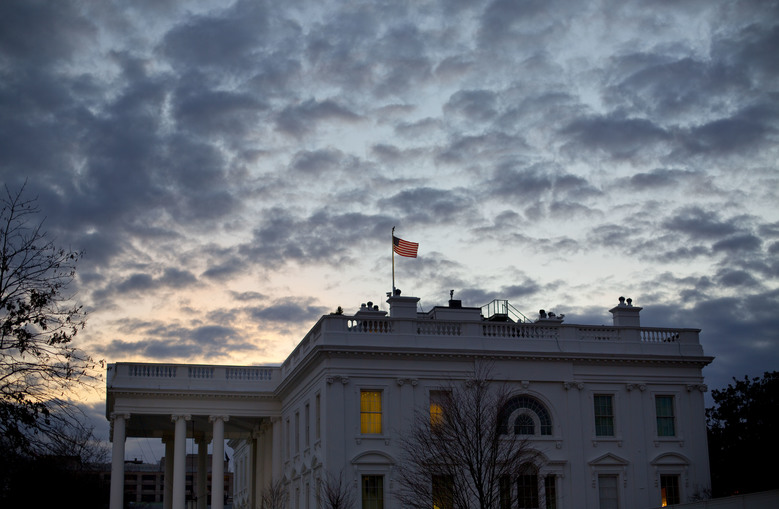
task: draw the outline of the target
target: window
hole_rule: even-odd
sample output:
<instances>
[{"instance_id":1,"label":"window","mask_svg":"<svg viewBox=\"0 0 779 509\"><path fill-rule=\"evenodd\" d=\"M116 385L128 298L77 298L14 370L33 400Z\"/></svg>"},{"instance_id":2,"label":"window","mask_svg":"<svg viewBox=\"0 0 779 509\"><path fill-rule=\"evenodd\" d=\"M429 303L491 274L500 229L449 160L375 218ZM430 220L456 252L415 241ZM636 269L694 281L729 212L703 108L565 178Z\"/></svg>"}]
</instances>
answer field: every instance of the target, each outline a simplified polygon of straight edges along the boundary
<instances>
[{"instance_id":1,"label":"window","mask_svg":"<svg viewBox=\"0 0 779 509\"><path fill-rule=\"evenodd\" d=\"M317 441L321 438L321 401L320 394L317 394L315 398L315 435Z\"/></svg>"},{"instance_id":2,"label":"window","mask_svg":"<svg viewBox=\"0 0 779 509\"><path fill-rule=\"evenodd\" d=\"M557 509L556 498L556 477L553 475L547 475L544 479L545 499L546 503L545 508L548 509Z\"/></svg>"},{"instance_id":3,"label":"window","mask_svg":"<svg viewBox=\"0 0 779 509\"><path fill-rule=\"evenodd\" d=\"M672 504L680 504L679 475L660 475L661 497L661 502L662 508Z\"/></svg>"},{"instance_id":4,"label":"window","mask_svg":"<svg viewBox=\"0 0 779 509\"><path fill-rule=\"evenodd\" d=\"M595 431L596 436L614 436L614 423L613 400L613 396L609 395L595 394L594 399Z\"/></svg>"},{"instance_id":5,"label":"window","mask_svg":"<svg viewBox=\"0 0 779 509\"><path fill-rule=\"evenodd\" d=\"M509 433L512 427L516 433L517 429L511 421L512 417L516 421L517 410L526 410L525 412L521 412L520 415L529 413L534 414L540 427L540 435L552 435L552 422L549 412L543 404L535 398L527 395L521 395L515 397L508 401L501 411L499 418L502 433Z\"/></svg>"},{"instance_id":6,"label":"window","mask_svg":"<svg viewBox=\"0 0 779 509\"><path fill-rule=\"evenodd\" d=\"M290 440L291 433L290 422L289 417L286 421L285 445L286 454L287 458L289 458L291 454L290 453L290 444L291 438Z\"/></svg>"},{"instance_id":7,"label":"window","mask_svg":"<svg viewBox=\"0 0 779 509\"><path fill-rule=\"evenodd\" d=\"M361 390L360 407L361 433L366 434L382 434L382 392L379 390Z\"/></svg>"},{"instance_id":8,"label":"window","mask_svg":"<svg viewBox=\"0 0 779 509\"><path fill-rule=\"evenodd\" d=\"M517 484L517 493L518 507L522 509L535 509L539 508L539 501L538 482L537 469L531 465L526 465L523 469L523 473L518 477Z\"/></svg>"},{"instance_id":9,"label":"window","mask_svg":"<svg viewBox=\"0 0 779 509\"><path fill-rule=\"evenodd\" d=\"M500 478L499 485L499 489L500 509L511 509L512 500L511 499L511 481L508 476L504 476Z\"/></svg>"},{"instance_id":10,"label":"window","mask_svg":"<svg viewBox=\"0 0 779 509\"><path fill-rule=\"evenodd\" d=\"M295 436L294 441L295 439L294 449L296 454L300 453L299 452L300 446L300 417L299 412L295 412Z\"/></svg>"},{"instance_id":11,"label":"window","mask_svg":"<svg viewBox=\"0 0 779 509\"><path fill-rule=\"evenodd\" d=\"M430 392L430 423L432 428L443 423L445 405L447 400L451 395L449 391L435 390Z\"/></svg>"},{"instance_id":12,"label":"window","mask_svg":"<svg viewBox=\"0 0 779 509\"><path fill-rule=\"evenodd\" d=\"M514 433L518 435L535 435L535 427L534 422L531 416L527 414L521 414L516 418L514 425Z\"/></svg>"},{"instance_id":13,"label":"window","mask_svg":"<svg viewBox=\"0 0 779 509\"><path fill-rule=\"evenodd\" d=\"M599 509L619 509L618 496L618 480L616 475L598 475L598 482L599 504Z\"/></svg>"},{"instance_id":14,"label":"window","mask_svg":"<svg viewBox=\"0 0 779 509\"><path fill-rule=\"evenodd\" d=\"M383 509L383 476L377 475L362 475L362 509Z\"/></svg>"},{"instance_id":15,"label":"window","mask_svg":"<svg viewBox=\"0 0 779 509\"><path fill-rule=\"evenodd\" d=\"M656 396L656 411L657 435L661 437L671 437L676 435L675 431L674 396Z\"/></svg>"},{"instance_id":16,"label":"window","mask_svg":"<svg viewBox=\"0 0 779 509\"><path fill-rule=\"evenodd\" d=\"M310 404L306 402L305 409L304 420L305 446L307 449L310 445Z\"/></svg>"},{"instance_id":17,"label":"window","mask_svg":"<svg viewBox=\"0 0 779 509\"><path fill-rule=\"evenodd\" d=\"M446 475L434 475L432 478L432 493L433 509L454 509L454 504L453 500L454 494L454 486L453 477Z\"/></svg>"}]
</instances>

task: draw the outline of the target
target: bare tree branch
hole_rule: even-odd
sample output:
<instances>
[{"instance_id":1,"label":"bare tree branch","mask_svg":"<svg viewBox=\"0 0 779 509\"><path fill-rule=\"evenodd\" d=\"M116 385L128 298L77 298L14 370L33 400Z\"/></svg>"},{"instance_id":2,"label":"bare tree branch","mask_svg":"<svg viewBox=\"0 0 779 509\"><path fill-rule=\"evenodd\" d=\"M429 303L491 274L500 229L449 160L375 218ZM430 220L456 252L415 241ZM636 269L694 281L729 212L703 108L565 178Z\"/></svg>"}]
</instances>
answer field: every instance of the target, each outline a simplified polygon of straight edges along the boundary
<instances>
[{"instance_id":1,"label":"bare tree branch","mask_svg":"<svg viewBox=\"0 0 779 509\"><path fill-rule=\"evenodd\" d=\"M56 247L44 229L36 199L24 198L24 187L15 194L6 186L0 200L0 330L0 431L4 446L32 450L37 446L46 447L46 441L40 438L53 429L52 425L76 417L67 399L75 390L100 377L95 368L103 365L70 344L85 324L85 314L81 306L73 303L73 296L65 293L74 278L80 253Z\"/></svg>"},{"instance_id":2,"label":"bare tree branch","mask_svg":"<svg viewBox=\"0 0 779 509\"><path fill-rule=\"evenodd\" d=\"M529 448L527 440L513 433L508 433L501 421L501 411L508 402L511 396L508 386L491 381L489 366L477 365L473 374L465 380L453 381L437 392L436 411L432 413L428 408L417 410L410 430L402 441L403 460L399 464L400 498L404 505L420 509L497 509L507 504L515 507L515 494L508 484L516 481L528 462L537 461L537 455Z\"/></svg>"}]
</instances>

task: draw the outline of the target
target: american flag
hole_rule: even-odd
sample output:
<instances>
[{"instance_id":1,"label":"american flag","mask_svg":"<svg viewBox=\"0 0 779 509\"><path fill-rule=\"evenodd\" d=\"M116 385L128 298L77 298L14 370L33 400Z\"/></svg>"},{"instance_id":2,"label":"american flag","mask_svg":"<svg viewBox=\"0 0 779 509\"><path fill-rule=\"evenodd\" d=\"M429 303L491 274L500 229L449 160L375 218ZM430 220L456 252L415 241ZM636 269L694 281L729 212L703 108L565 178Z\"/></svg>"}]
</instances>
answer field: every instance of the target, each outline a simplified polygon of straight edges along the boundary
<instances>
[{"instance_id":1,"label":"american flag","mask_svg":"<svg viewBox=\"0 0 779 509\"><path fill-rule=\"evenodd\" d=\"M402 239L398 238L393 235L393 251L401 256L408 257L417 257L418 243L406 241Z\"/></svg>"}]
</instances>

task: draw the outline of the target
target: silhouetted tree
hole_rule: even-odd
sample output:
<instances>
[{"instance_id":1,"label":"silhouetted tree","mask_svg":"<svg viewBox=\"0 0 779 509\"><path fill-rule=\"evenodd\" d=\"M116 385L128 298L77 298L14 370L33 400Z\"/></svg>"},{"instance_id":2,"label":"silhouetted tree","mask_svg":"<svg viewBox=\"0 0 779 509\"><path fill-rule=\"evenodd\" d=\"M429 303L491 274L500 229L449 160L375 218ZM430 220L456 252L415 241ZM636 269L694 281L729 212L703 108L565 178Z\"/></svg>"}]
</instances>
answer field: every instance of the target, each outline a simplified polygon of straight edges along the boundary
<instances>
[{"instance_id":1,"label":"silhouetted tree","mask_svg":"<svg viewBox=\"0 0 779 509\"><path fill-rule=\"evenodd\" d=\"M261 493L260 498L260 509L286 509L287 505L287 494L281 479L268 483Z\"/></svg>"},{"instance_id":2,"label":"silhouetted tree","mask_svg":"<svg viewBox=\"0 0 779 509\"><path fill-rule=\"evenodd\" d=\"M779 406L779 372L775 371L750 379L746 377L742 380L733 379L734 383L721 390L712 390L712 396L716 405L706 410L712 483L712 492L715 497L731 495L737 493L747 493L779 488L779 479L776 474L776 459L779 454L779 436L776 432L776 417Z\"/></svg>"},{"instance_id":3,"label":"silhouetted tree","mask_svg":"<svg viewBox=\"0 0 779 509\"><path fill-rule=\"evenodd\" d=\"M517 491L512 488L521 476L529 471L538 457L528 446L528 441L508 426L508 416L504 410L511 397L510 390L506 385L491 380L489 367L477 366L474 374L465 380L452 382L436 393L430 407L416 412L411 430L404 433L401 445L403 456L398 465L400 497L405 506L420 509L492 509L517 506Z\"/></svg>"},{"instance_id":4,"label":"silhouetted tree","mask_svg":"<svg viewBox=\"0 0 779 509\"><path fill-rule=\"evenodd\" d=\"M73 304L67 289L74 277L80 253L56 247L43 227L36 200L24 198L24 187L15 193L6 188L0 194L0 328L0 434L3 438L2 446L35 453L38 446L45 452L68 422L78 421L78 411L66 400L73 391L95 377L95 363L88 355L71 345L71 341L85 324L85 316L80 305Z\"/></svg>"},{"instance_id":5,"label":"silhouetted tree","mask_svg":"<svg viewBox=\"0 0 779 509\"><path fill-rule=\"evenodd\" d=\"M354 494L349 483L344 478L344 474L342 470L337 477L327 472L322 479L317 494L318 506L322 509L352 509L355 503Z\"/></svg>"}]
</instances>

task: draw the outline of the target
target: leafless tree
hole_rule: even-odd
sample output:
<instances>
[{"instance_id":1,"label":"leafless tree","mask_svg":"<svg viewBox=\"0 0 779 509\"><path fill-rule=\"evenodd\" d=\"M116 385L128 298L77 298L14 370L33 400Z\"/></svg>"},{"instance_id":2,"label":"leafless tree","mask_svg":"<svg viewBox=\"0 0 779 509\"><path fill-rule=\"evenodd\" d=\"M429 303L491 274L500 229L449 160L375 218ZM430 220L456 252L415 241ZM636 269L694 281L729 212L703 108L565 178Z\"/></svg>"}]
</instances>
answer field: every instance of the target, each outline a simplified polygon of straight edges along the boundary
<instances>
[{"instance_id":1,"label":"leafless tree","mask_svg":"<svg viewBox=\"0 0 779 509\"><path fill-rule=\"evenodd\" d=\"M317 498L320 509L352 509L354 505L354 494L348 482L344 478L344 473L342 470L337 477L326 471L318 489Z\"/></svg>"},{"instance_id":2,"label":"leafless tree","mask_svg":"<svg viewBox=\"0 0 779 509\"><path fill-rule=\"evenodd\" d=\"M260 497L260 509L286 509L287 505L287 495L282 480L279 479L275 481L269 482L262 491Z\"/></svg>"},{"instance_id":3,"label":"leafless tree","mask_svg":"<svg viewBox=\"0 0 779 509\"><path fill-rule=\"evenodd\" d=\"M76 419L78 412L67 400L73 391L99 376L95 370L98 363L70 343L85 324L85 314L66 292L75 275L76 266L80 253L56 247L43 227L36 199L24 198L24 187L17 193L6 188L0 194L0 335L0 434L3 438L3 446L19 450L33 449L48 432L63 429L59 421Z\"/></svg>"},{"instance_id":4,"label":"leafless tree","mask_svg":"<svg viewBox=\"0 0 779 509\"><path fill-rule=\"evenodd\" d=\"M509 401L511 396L508 386L491 380L489 366L477 366L473 374L464 380L450 382L436 393L437 399L431 406L415 413L414 422L401 444L403 457L398 466L399 472L400 498L405 506L421 509L489 509L516 507L516 493L510 487L525 471L526 465L538 460L537 456L529 447L526 439L508 430L502 410Z\"/></svg>"}]
</instances>

